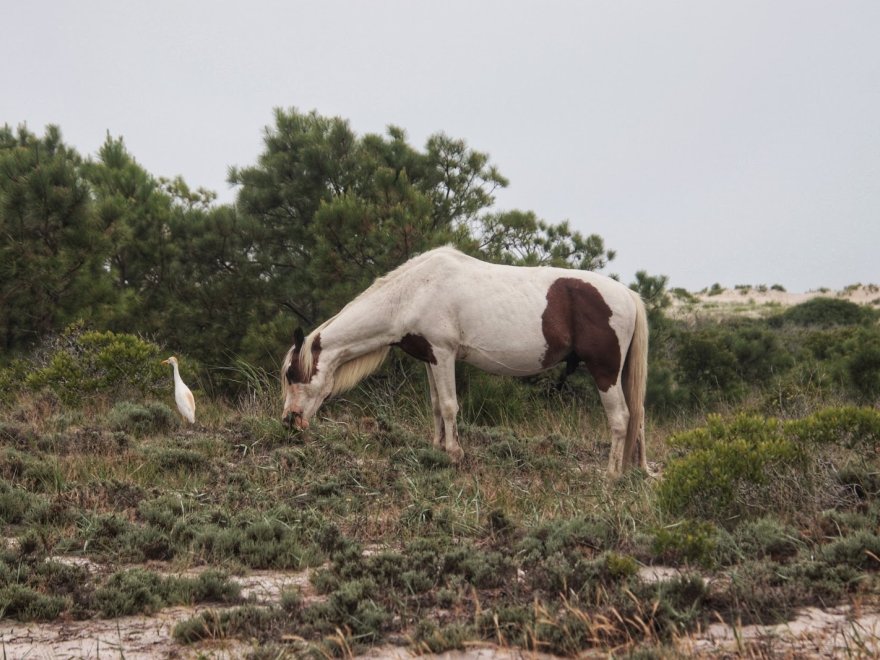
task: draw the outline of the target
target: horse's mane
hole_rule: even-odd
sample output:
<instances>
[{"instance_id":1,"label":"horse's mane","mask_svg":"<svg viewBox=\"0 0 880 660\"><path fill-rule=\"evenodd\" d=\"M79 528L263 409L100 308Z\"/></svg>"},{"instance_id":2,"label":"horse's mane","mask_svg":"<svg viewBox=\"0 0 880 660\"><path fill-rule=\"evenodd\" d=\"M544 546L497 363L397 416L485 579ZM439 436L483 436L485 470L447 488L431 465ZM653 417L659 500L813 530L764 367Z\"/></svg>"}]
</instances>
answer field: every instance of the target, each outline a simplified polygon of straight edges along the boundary
<instances>
[{"instance_id":1,"label":"horse's mane","mask_svg":"<svg viewBox=\"0 0 880 660\"><path fill-rule=\"evenodd\" d=\"M336 394L350 389L381 366L390 350L390 345L357 357L339 366L334 375L334 382L331 394ZM440 253L459 256L463 254L451 246L444 246L426 252L410 259L385 275L378 278L364 291L352 300L347 306L395 281L402 275L429 258ZM333 322L345 308L338 314L326 320L305 337L299 353L299 364L304 381L308 382L314 368L312 348L321 331ZM282 387L285 374L293 359L294 347L290 347L282 366Z\"/></svg>"}]
</instances>

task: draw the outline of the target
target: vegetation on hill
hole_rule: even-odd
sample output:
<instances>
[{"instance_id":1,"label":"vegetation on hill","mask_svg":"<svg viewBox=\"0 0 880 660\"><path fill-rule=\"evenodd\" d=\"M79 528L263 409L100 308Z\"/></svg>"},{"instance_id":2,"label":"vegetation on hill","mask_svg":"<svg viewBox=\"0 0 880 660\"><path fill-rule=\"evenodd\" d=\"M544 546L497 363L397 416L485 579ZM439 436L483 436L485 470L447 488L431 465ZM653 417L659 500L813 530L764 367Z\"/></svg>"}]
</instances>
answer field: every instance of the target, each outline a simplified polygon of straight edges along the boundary
<instances>
[{"instance_id":1,"label":"vegetation on hill","mask_svg":"<svg viewBox=\"0 0 880 660\"><path fill-rule=\"evenodd\" d=\"M144 171L120 139L109 137L93 159L84 158L63 142L59 128L49 127L41 138L24 128L0 130L0 364L25 353L74 322L83 320L90 328L145 336L214 367L201 374L222 389L233 388L220 368L238 358L258 367L274 367L297 325L311 327L327 318L379 276L426 249L448 242L492 261L599 268L614 256L598 235L583 236L564 223L549 224L528 211L493 211L494 191L508 183L484 154L470 149L465 142L439 134L430 137L422 151L409 144L402 129L390 127L385 135L356 135L343 119L278 109L257 164L230 169L230 182L239 187L235 205L217 205L210 191L190 189L182 179L164 180Z\"/></svg>"},{"instance_id":2,"label":"vegetation on hill","mask_svg":"<svg viewBox=\"0 0 880 660\"><path fill-rule=\"evenodd\" d=\"M824 297L759 319L710 317L697 321L669 318L665 278L640 273L633 285L648 302L652 331L648 407L648 456L654 475L632 472L614 483L606 480L607 431L594 386L586 373L515 380L461 368L457 375L466 458L459 467L431 447L426 383L422 366L399 354L344 399L328 402L321 419L306 434L286 430L279 422L277 367L293 326L319 321L380 274L419 250L447 241L499 262L600 267L613 257L598 236L585 237L526 212L492 212L492 190L506 182L484 156L441 134L419 151L394 127L384 136L355 136L343 120L280 110L257 165L230 173L241 188L236 206L214 206L211 194L147 175L118 140L109 139L93 162L65 147L56 128L39 138L25 131L0 130L0 331L3 343L0 370L0 616L22 622L113 617L197 602L210 608L174 628L179 644L226 638L254 640L253 658L346 654L388 642L425 652L460 648L477 641L575 656L592 649L665 654L681 636L718 619L734 623L786 621L799 607L876 603L879 548L880 330L877 311ZM306 586L290 587L272 604L243 596L235 576L256 569L308 572ZM198 401L198 424L185 427L173 409L172 381L159 361L174 351ZM673 579L646 580L641 569L660 564L678 569Z\"/></svg>"}]
</instances>

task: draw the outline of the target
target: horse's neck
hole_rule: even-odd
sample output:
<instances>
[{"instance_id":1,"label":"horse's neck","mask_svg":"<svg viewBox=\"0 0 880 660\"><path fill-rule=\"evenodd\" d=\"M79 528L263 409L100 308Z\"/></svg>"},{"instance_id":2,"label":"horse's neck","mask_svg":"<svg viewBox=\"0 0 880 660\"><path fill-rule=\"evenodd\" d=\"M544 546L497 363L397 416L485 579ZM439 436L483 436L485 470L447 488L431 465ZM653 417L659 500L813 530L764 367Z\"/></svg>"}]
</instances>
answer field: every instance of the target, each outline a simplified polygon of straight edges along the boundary
<instances>
[{"instance_id":1,"label":"horse's neck","mask_svg":"<svg viewBox=\"0 0 880 660\"><path fill-rule=\"evenodd\" d=\"M341 361L349 360L379 349L401 339L395 335L394 322L397 310L396 306L390 304L388 293L380 289L367 292L353 301L342 310L319 332L322 351L331 351L339 354Z\"/></svg>"}]
</instances>

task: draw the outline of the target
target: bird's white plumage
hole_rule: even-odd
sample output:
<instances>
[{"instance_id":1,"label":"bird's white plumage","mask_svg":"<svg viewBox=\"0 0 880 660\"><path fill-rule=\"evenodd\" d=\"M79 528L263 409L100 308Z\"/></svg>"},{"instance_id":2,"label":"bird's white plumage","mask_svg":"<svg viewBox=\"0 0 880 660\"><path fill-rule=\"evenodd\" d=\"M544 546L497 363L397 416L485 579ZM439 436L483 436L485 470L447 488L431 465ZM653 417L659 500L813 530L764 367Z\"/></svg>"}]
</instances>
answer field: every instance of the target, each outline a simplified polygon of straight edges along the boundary
<instances>
[{"instance_id":1,"label":"bird's white plumage","mask_svg":"<svg viewBox=\"0 0 880 660\"><path fill-rule=\"evenodd\" d=\"M181 414L189 423L195 423L195 404L192 392L180 377L177 358L173 356L163 361L164 364L171 364L173 368L173 373L175 389L175 400Z\"/></svg>"}]
</instances>

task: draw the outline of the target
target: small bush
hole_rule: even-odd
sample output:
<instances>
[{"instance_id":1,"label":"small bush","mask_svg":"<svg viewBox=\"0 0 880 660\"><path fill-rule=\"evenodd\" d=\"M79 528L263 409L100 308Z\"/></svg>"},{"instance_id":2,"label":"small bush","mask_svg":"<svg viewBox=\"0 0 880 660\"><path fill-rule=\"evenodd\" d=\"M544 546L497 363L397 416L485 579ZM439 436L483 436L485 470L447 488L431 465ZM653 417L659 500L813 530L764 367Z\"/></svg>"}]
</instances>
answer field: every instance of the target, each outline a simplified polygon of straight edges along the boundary
<instances>
[{"instance_id":1,"label":"small bush","mask_svg":"<svg viewBox=\"0 0 880 660\"><path fill-rule=\"evenodd\" d=\"M876 313L868 308L846 300L824 297L817 297L788 309L780 315L780 319L784 322L805 326L813 326L828 327L836 325L853 325L867 323L876 318Z\"/></svg>"},{"instance_id":2,"label":"small bush","mask_svg":"<svg viewBox=\"0 0 880 660\"><path fill-rule=\"evenodd\" d=\"M880 393L880 332L873 328L869 330L865 329L859 332L844 346L847 356L845 360L847 374L856 391L867 400L874 400Z\"/></svg>"},{"instance_id":3,"label":"small bush","mask_svg":"<svg viewBox=\"0 0 880 660\"><path fill-rule=\"evenodd\" d=\"M679 372L679 382L685 386L699 402L722 396L737 398L742 394L742 384L738 372L738 365L736 355L726 344L723 333L718 328L691 332L679 345L676 358Z\"/></svg>"},{"instance_id":4,"label":"small bush","mask_svg":"<svg viewBox=\"0 0 880 660\"><path fill-rule=\"evenodd\" d=\"M190 644L205 640L213 640L230 638L265 639L273 632L280 629L288 615L284 611L277 608L268 608L249 605L228 610L217 611L209 610L176 625L172 633L175 640L184 644Z\"/></svg>"},{"instance_id":5,"label":"small bush","mask_svg":"<svg viewBox=\"0 0 880 660\"><path fill-rule=\"evenodd\" d=\"M142 613L152 613L161 608L165 603L162 592L162 578L154 573L140 569L133 569L112 574L104 586L96 590L95 597L98 610L101 616L105 618L112 618Z\"/></svg>"},{"instance_id":6,"label":"small bush","mask_svg":"<svg viewBox=\"0 0 880 660\"><path fill-rule=\"evenodd\" d=\"M111 575L103 586L97 589L95 593L96 606L101 616L108 618L143 613L151 613L159 609L170 605L191 604L202 602L234 602L240 598L240 585L232 581L222 572L210 570L192 578L163 577L142 569L132 569L117 572Z\"/></svg>"},{"instance_id":7,"label":"small bush","mask_svg":"<svg viewBox=\"0 0 880 660\"><path fill-rule=\"evenodd\" d=\"M734 540L742 557L747 558L759 559L768 558L774 561L781 561L794 557L804 544L796 530L771 517L765 517L751 521L746 521L737 528L734 534Z\"/></svg>"},{"instance_id":8,"label":"small bush","mask_svg":"<svg viewBox=\"0 0 880 660\"><path fill-rule=\"evenodd\" d=\"M147 456L150 462L155 465L162 471L173 471L180 470L188 472L196 472L206 468L208 464L207 458L202 454L197 451L183 447L163 447L161 448L152 448L147 452Z\"/></svg>"},{"instance_id":9,"label":"small bush","mask_svg":"<svg viewBox=\"0 0 880 660\"><path fill-rule=\"evenodd\" d=\"M164 587L165 599L168 604L192 604L208 602L232 603L240 599L241 587L237 582L230 580L226 573L216 570L206 570L195 577L173 578L166 578Z\"/></svg>"},{"instance_id":10,"label":"small bush","mask_svg":"<svg viewBox=\"0 0 880 660\"><path fill-rule=\"evenodd\" d=\"M5 366L0 367L0 401L11 401L14 395L22 390L26 382L29 367L28 363L20 359L15 359Z\"/></svg>"},{"instance_id":11,"label":"small bush","mask_svg":"<svg viewBox=\"0 0 880 660\"><path fill-rule=\"evenodd\" d=\"M768 560L747 560L729 569L730 583L724 591L713 594L710 606L728 619L746 624L756 623L765 624L779 623L791 619L796 609L809 601L810 587L803 582L786 577L778 564Z\"/></svg>"},{"instance_id":12,"label":"small bush","mask_svg":"<svg viewBox=\"0 0 880 660\"><path fill-rule=\"evenodd\" d=\"M870 531L863 530L836 540L822 547L820 553L820 558L831 565L841 564L860 570L880 570L880 536Z\"/></svg>"},{"instance_id":13,"label":"small bush","mask_svg":"<svg viewBox=\"0 0 880 660\"><path fill-rule=\"evenodd\" d=\"M477 631L471 625L459 623L450 624L441 627L429 619L422 619L417 623L413 639L413 643L419 650L434 654L439 654L455 650L462 650L466 647L466 643L476 638Z\"/></svg>"},{"instance_id":14,"label":"small bush","mask_svg":"<svg viewBox=\"0 0 880 660\"><path fill-rule=\"evenodd\" d=\"M115 431L130 433L136 436L144 436L167 432L173 427L175 420L175 415L167 405L157 402L152 402L142 405L125 401L116 404L107 415L110 428Z\"/></svg>"},{"instance_id":15,"label":"small bush","mask_svg":"<svg viewBox=\"0 0 880 660\"><path fill-rule=\"evenodd\" d=\"M27 491L15 487L0 478L0 523L5 524L18 524L24 521L28 513L36 503L36 497Z\"/></svg>"},{"instance_id":16,"label":"small bush","mask_svg":"<svg viewBox=\"0 0 880 660\"><path fill-rule=\"evenodd\" d=\"M55 392L63 402L73 405L82 401L83 397L95 394L104 394L116 396L132 393L145 394L159 389L168 382L168 374L161 364L160 347L132 335L109 332L86 331L82 325L76 324L69 327L51 343L45 353L44 364L29 374L26 379L28 386L35 389L47 388Z\"/></svg>"},{"instance_id":17,"label":"small bush","mask_svg":"<svg viewBox=\"0 0 880 660\"><path fill-rule=\"evenodd\" d=\"M799 441L813 443L819 445L830 445L857 449L873 449L880 445L880 411L872 408L860 408L848 406L824 409L800 420L791 421L786 424L786 432Z\"/></svg>"},{"instance_id":18,"label":"small bush","mask_svg":"<svg viewBox=\"0 0 880 660\"><path fill-rule=\"evenodd\" d=\"M734 524L741 519L754 518L770 511L796 508L800 503L791 499L796 486L809 488L810 484L802 479L807 458L803 447L784 436L783 426L777 419L740 415L728 422L716 415L710 415L706 427L674 436L669 442L685 454L669 461L663 481L658 488L658 500L661 507L674 515Z\"/></svg>"},{"instance_id":19,"label":"small bush","mask_svg":"<svg viewBox=\"0 0 880 660\"><path fill-rule=\"evenodd\" d=\"M683 563L693 563L708 567L712 566L716 560L714 556L718 543L718 531L713 523L702 521L685 520L676 525L659 529L655 533L653 546L654 552L663 562L675 565Z\"/></svg>"},{"instance_id":20,"label":"small bush","mask_svg":"<svg viewBox=\"0 0 880 660\"><path fill-rule=\"evenodd\" d=\"M21 621L47 621L55 619L65 607L65 601L61 597L43 594L27 586L14 584L0 588L0 619L7 617Z\"/></svg>"}]
</instances>

